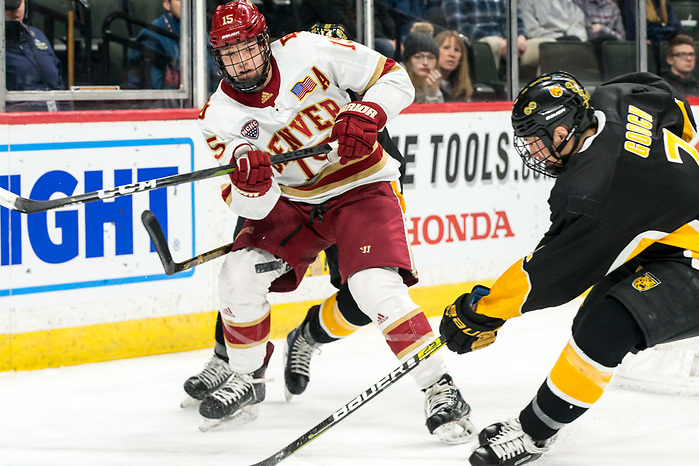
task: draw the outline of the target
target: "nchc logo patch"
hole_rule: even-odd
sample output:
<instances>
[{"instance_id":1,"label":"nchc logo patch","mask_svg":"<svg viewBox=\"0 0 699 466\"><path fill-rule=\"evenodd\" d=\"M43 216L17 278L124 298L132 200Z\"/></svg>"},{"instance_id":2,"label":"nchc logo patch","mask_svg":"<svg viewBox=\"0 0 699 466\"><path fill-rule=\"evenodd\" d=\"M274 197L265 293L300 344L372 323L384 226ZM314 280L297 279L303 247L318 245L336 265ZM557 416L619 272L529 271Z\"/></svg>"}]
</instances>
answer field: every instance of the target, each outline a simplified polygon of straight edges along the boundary
<instances>
[{"instance_id":1,"label":"nchc logo patch","mask_svg":"<svg viewBox=\"0 0 699 466\"><path fill-rule=\"evenodd\" d=\"M259 125L258 121L253 119L246 122L243 126L241 130L241 136L252 139L257 139L259 136Z\"/></svg>"},{"instance_id":2,"label":"nchc logo patch","mask_svg":"<svg viewBox=\"0 0 699 466\"><path fill-rule=\"evenodd\" d=\"M632 287L641 292L646 291L659 285L662 282L647 271L645 274L635 279L632 283Z\"/></svg>"}]
</instances>

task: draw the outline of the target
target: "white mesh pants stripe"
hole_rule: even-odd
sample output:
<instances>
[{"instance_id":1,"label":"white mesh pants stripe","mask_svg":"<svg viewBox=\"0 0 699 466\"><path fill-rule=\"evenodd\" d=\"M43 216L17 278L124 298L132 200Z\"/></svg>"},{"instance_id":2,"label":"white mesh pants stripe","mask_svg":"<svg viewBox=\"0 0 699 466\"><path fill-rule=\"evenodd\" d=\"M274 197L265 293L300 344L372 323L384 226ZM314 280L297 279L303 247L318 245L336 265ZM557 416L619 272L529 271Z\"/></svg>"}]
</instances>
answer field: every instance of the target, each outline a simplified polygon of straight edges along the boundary
<instances>
[{"instance_id":1,"label":"white mesh pants stripe","mask_svg":"<svg viewBox=\"0 0 699 466\"><path fill-rule=\"evenodd\" d=\"M258 274L255 270L255 264L270 262L277 258L271 254L258 249L249 248L229 253L225 259L219 275L219 287L220 309L222 318L231 325L258 321L269 313L271 306L267 299L267 294L271 283L283 273L283 269ZM262 344L246 348L232 348L226 341L230 366L236 372L245 374L253 371L260 367L263 363L266 351L266 345Z\"/></svg>"},{"instance_id":2,"label":"white mesh pants stripe","mask_svg":"<svg viewBox=\"0 0 699 466\"><path fill-rule=\"evenodd\" d=\"M355 273L348 278L348 284L352 295L362 311L370 317L375 324L382 330L399 320L419 307L413 301L409 294L408 289L395 268L370 268ZM410 373L420 388L426 388L434 383L447 373L447 369L440 354L435 354L423 362ZM403 356L401 362L414 355L415 351Z\"/></svg>"}]
</instances>

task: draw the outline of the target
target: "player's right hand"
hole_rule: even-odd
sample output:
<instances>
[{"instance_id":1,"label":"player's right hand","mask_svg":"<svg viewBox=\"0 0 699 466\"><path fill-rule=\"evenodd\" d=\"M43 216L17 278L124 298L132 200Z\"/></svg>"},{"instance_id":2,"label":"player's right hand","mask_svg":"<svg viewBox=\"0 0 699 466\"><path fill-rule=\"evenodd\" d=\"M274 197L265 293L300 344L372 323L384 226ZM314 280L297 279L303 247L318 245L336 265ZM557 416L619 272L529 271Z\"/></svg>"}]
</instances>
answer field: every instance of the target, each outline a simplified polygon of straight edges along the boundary
<instances>
[{"instance_id":1,"label":"player's right hand","mask_svg":"<svg viewBox=\"0 0 699 466\"><path fill-rule=\"evenodd\" d=\"M272 173L270 157L267 153L259 150L250 150L244 155L239 157L236 161L237 169L229 175L233 185L238 192L244 196L249 197L258 197L265 194L270 188L272 184Z\"/></svg>"},{"instance_id":2,"label":"player's right hand","mask_svg":"<svg viewBox=\"0 0 699 466\"><path fill-rule=\"evenodd\" d=\"M440 333L447 341L447 348L459 354L481 349L493 343L500 327L504 324L504 320L481 315L476 313L477 302L483 297L489 295L490 289L481 285L476 285L470 293L463 294L452 304L445 309L440 326Z\"/></svg>"},{"instance_id":3,"label":"player's right hand","mask_svg":"<svg viewBox=\"0 0 699 466\"><path fill-rule=\"evenodd\" d=\"M433 69L429 74L426 79L428 89L430 95L437 95L441 81L441 72L437 69Z\"/></svg>"}]
</instances>

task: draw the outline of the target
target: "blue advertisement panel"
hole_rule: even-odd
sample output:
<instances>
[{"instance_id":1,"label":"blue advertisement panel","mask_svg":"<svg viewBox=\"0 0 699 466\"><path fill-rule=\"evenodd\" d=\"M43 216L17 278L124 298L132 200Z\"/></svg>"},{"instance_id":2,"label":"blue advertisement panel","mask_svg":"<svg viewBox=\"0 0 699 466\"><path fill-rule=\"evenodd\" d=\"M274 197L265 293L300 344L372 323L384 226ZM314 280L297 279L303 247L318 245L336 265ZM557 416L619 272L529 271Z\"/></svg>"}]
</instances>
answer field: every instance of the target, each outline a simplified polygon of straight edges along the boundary
<instances>
[{"instance_id":1,"label":"blue advertisement panel","mask_svg":"<svg viewBox=\"0 0 699 466\"><path fill-rule=\"evenodd\" d=\"M138 255L153 248L140 223L140 215L143 209L153 210L167 233L170 227L183 239L178 241L189 253L194 254L195 223L194 219L195 205L194 184L188 184L177 188L154 190L141 194L108 198L82 205L27 215L0 207L0 296L17 295L164 279L165 275L150 267L142 267ZM164 177L194 169L194 143L191 138L156 138L148 139L106 140L12 144L0 147L0 154L10 157L10 174L0 174L0 187L21 196L37 200L46 200Z\"/></svg>"}]
</instances>

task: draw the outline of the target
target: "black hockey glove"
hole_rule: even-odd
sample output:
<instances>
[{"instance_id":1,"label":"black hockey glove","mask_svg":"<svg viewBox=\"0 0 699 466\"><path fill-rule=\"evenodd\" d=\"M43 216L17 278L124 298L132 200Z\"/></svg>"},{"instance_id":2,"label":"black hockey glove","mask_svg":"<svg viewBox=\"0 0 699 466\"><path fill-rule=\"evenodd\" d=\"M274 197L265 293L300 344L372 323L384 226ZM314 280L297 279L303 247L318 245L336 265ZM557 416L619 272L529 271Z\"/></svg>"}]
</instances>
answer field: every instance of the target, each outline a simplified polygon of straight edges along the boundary
<instances>
[{"instance_id":1,"label":"black hockey glove","mask_svg":"<svg viewBox=\"0 0 699 466\"><path fill-rule=\"evenodd\" d=\"M446 308L440 324L440 333L447 341L447 347L456 353L461 354L483 348L493 343L500 327L504 324L505 320L484 316L476 313L477 302L483 297L489 294L490 289L481 285L475 285L471 292L460 296L454 303Z\"/></svg>"}]
</instances>

